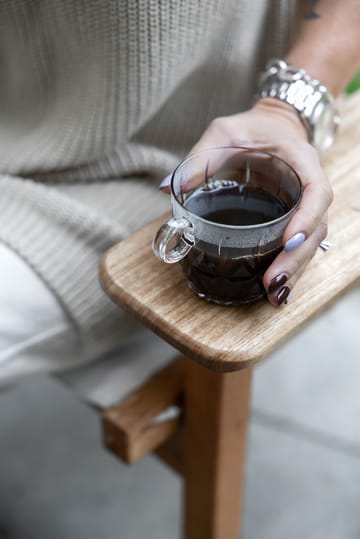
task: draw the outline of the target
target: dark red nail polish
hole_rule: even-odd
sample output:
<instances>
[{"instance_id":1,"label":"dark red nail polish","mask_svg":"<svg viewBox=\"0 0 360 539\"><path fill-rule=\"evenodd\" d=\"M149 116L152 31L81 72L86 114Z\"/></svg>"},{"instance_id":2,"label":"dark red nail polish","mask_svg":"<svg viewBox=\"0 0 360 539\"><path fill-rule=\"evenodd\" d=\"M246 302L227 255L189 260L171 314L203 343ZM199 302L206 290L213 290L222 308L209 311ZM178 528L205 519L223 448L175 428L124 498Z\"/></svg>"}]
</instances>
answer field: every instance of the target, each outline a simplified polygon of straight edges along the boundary
<instances>
[{"instance_id":1,"label":"dark red nail polish","mask_svg":"<svg viewBox=\"0 0 360 539\"><path fill-rule=\"evenodd\" d=\"M290 287L288 286L283 286L278 293L276 297L276 301L279 306L283 303L285 302L290 293Z\"/></svg>"},{"instance_id":2,"label":"dark red nail polish","mask_svg":"<svg viewBox=\"0 0 360 539\"><path fill-rule=\"evenodd\" d=\"M268 293L271 294L275 292L278 288L285 284L288 279L288 275L285 273L281 273L271 280L271 281L268 288Z\"/></svg>"}]
</instances>

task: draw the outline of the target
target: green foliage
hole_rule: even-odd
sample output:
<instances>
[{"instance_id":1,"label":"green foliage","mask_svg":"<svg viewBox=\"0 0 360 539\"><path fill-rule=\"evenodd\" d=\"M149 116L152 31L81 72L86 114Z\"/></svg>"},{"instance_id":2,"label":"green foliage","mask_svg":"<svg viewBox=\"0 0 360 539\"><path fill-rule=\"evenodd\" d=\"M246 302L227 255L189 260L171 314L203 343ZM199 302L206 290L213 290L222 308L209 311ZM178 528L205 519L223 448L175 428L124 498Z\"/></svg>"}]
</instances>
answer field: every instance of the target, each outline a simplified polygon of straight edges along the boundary
<instances>
[{"instance_id":1,"label":"green foliage","mask_svg":"<svg viewBox=\"0 0 360 539\"><path fill-rule=\"evenodd\" d=\"M360 89L360 71L359 71L349 84L346 89L346 93L350 94Z\"/></svg>"}]
</instances>

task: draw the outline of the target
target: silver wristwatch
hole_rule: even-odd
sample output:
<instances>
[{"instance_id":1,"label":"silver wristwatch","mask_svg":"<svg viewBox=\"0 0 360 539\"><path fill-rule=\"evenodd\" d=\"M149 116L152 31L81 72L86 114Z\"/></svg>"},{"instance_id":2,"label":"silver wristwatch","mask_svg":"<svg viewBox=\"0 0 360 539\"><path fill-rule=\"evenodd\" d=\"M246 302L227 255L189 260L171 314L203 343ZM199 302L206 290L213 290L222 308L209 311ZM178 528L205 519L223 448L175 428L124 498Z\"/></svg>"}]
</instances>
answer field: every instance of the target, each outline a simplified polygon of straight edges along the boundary
<instances>
[{"instance_id":1,"label":"silver wristwatch","mask_svg":"<svg viewBox=\"0 0 360 539\"><path fill-rule=\"evenodd\" d=\"M270 97L284 101L295 108L308 133L310 142L320 151L325 150L331 146L334 140L336 131L340 122L340 118L333 97L323 84L309 76L305 70L297 69L283 60L273 59L267 64L265 72L261 76L257 98Z\"/></svg>"}]
</instances>

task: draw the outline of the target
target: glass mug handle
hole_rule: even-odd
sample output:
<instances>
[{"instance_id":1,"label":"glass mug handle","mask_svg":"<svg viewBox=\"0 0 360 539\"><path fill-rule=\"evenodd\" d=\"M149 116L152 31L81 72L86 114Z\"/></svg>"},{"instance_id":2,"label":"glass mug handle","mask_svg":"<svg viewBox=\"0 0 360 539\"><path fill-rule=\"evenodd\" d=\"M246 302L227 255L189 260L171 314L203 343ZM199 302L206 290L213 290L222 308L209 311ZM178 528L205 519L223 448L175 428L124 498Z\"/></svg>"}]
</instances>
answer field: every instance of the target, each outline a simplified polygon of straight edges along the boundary
<instances>
[{"instance_id":1,"label":"glass mug handle","mask_svg":"<svg viewBox=\"0 0 360 539\"><path fill-rule=\"evenodd\" d=\"M183 259L191 249L195 242L192 224L187 219L183 218L179 219L175 218L171 218L160 227L154 238L152 246L153 251L159 259L167 263L175 263ZM176 244L172 247L170 246L175 240Z\"/></svg>"}]
</instances>

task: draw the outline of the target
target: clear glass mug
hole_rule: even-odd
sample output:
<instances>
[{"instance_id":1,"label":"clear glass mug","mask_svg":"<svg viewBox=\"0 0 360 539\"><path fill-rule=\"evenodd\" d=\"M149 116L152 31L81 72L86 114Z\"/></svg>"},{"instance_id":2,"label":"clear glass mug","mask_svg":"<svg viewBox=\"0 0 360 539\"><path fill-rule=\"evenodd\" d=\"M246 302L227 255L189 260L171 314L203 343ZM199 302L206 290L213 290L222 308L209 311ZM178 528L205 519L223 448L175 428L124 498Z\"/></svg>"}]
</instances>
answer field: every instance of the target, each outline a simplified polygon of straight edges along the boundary
<instances>
[{"instance_id":1,"label":"clear glass mug","mask_svg":"<svg viewBox=\"0 0 360 539\"><path fill-rule=\"evenodd\" d=\"M190 156L178 165L171 178L171 200L173 217L160 227L153 241L153 250L157 257L167 263L180 262L188 284L200 297L212 302L224 305L237 305L255 302L266 295L262 282L263 275L282 248L282 235L301 198L302 188L300 178L294 169L282 159L267 152L244 147L210 148Z\"/></svg>"}]
</instances>

